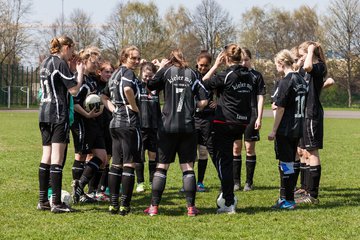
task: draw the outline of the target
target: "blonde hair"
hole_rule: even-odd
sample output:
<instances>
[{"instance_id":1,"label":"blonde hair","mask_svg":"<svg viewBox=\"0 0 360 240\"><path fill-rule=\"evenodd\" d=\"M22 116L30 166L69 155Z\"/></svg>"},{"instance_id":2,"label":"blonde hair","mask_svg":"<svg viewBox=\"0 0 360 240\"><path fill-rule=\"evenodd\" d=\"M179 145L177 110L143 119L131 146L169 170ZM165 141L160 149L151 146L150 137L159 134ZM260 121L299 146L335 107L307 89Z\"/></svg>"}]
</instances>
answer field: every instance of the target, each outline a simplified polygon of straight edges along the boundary
<instances>
[{"instance_id":1,"label":"blonde hair","mask_svg":"<svg viewBox=\"0 0 360 240\"><path fill-rule=\"evenodd\" d=\"M242 58L242 50L240 46L236 44L230 44L226 46L224 52L226 57L227 56L230 60L232 62L236 63L240 63Z\"/></svg>"},{"instance_id":2,"label":"blonde hair","mask_svg":"<svg viewBox=\"0 0 360 240\"><path fill-rule=\"evenodd\" d=\"M290 51L286 49L284 49L277 53L274 59L275 63L280 63L292 68L293 70L296 66L295 62Z\"/></svg>"},{"instance_id":3,"label":"blonde hair","mask_svg":"<svg viewBox=\"0 0 360 240\"><path fill-rule=\"evenodd\" d=\"M66 45L70 47L74 45L74 41L70 38L66 36L59 36L61 37L56 37L51 40L50 47L50 52L51 54L60 53L62 46L64 46Z\"/></svg>"},{"instance_id":4,"label":"blonde hair","mask_svg":"<svg viewBox=\"0 0 360 240\"><path fill-rule=\"evenodd\" d=\"M91 57L94 56L99 57L101 56L101 52L100 52L99 48L98 48L94 46L90 46L86 48L82 50L80 50L79 54L78 52L79 57L82 61L86 61L87 60Z\"/></svg>"}]
</instances>

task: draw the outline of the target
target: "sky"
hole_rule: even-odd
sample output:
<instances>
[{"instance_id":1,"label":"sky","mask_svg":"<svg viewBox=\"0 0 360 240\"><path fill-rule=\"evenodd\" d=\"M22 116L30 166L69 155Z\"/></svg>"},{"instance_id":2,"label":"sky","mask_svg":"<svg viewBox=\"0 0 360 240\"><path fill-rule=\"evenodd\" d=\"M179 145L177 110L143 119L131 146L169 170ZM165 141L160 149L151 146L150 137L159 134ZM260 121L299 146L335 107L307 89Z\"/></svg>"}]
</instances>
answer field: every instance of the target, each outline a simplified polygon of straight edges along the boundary
<instances>
[{"instance_id":1,"label":"sky","mask_svg":"<svg viewBox=\"0 0 360 240\"><path fill-rule=\"evenodd\" d=\"M80 8L89 14L92 18L93 24L100 25L105 23L117 5L122 0L26 0L33 3L31 13L28 17L27 21L30 23L41 23L45 25L53 23L55 19L61 16L62 10L62 2L64 5L64 14L65 18L69 16L73 9ZM216 0L223 8L223 9L228 11L235 21L240 21L241 15L245 11L250 9L254 6L264 7L265 8L273 6L287 10L292 10L297 8L302 5L306 5L310 7L316 7L317 12L323 14L328 6L330 1L326 0L298 0L294 1L284 0L234 0ZM160 14L162 15L171 7L177 7L181 4L191 11L195 9L195 7L201 3L201 0L152 0L158 6ZM142 2L151 2L144 0L139 0Z\"/></svg>"}]
</instances>

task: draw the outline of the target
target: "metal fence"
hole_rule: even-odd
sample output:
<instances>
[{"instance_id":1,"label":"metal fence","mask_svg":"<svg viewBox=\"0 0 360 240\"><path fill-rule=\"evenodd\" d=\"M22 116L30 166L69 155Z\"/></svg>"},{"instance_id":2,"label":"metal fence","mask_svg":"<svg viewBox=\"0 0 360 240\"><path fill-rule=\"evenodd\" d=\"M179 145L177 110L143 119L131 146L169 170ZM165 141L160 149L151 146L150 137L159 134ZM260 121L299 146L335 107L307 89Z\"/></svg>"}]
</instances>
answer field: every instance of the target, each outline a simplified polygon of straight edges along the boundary
<instances>
[{"instance_id":1,"label":"metal fence","mask_svg":"<svg viewBox=\"0 0 360 240\"><path fill-rule=\"evenodd\" d=\"M37 105L38 103L37 96L40 85L38 79L38 68L20 66L18 65L0 64L0 108L28 108L32 105Z\"/></svg>"}]
</instances>

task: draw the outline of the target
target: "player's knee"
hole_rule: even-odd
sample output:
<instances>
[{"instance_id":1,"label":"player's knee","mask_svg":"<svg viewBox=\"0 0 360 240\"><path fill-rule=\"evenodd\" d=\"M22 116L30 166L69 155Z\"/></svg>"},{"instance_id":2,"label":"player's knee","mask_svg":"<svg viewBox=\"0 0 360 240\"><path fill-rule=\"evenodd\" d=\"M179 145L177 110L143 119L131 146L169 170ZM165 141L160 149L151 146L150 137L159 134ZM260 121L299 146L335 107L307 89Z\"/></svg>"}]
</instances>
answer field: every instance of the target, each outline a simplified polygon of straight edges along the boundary
<instances>
[{"instance_id":1,"label":"player's knee","mask_svg":"<svg viewBox=\"0 0 360 240\"><path fill-rule=\"evenodd\" d=\"M208 157L208 152L206 148L206 146L200 145L199 148L199 159L207 159Z\"/></svg>"}]
</instances>

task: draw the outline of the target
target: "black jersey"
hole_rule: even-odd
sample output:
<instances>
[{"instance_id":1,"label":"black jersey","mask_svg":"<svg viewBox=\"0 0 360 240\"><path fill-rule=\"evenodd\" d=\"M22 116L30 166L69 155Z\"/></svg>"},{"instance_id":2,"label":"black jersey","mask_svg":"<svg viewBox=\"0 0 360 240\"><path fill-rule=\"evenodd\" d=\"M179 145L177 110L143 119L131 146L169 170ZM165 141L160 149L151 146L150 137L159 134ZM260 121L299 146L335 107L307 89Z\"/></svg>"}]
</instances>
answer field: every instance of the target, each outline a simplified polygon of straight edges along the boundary
<instances>
[{"instance_id":1,"label":"black jersey","mask_svg":"<svg viewBox=\"0 0 360 240\"><path fill-rule=\"evenodd\" d=\"M197 74L191 68L181 68L174 66L161 68L155 75L153 79L148 82L148 88L151 90L164 90L164 94L165 102L162 111L161 123L158 128L162 131L170 133L180 133L193 132L195 131L194 120L194 115L196 108L195 101L195 97L200 100L207 100L207 93L205 89L198 78Z\"/></svg>"},{"instance_id":2,"label":"black jersey","mask_svg":"<svg viewBox=\"0 0 360 240\"><path fill-rule=\"evenodd\" d=\"M159 98L159 93L157 90L149 91L147 87L145 82L141 82L140 85L140 116L141 128L157 128L158 126L158 122L161 114Z\"/></svg>"},{"instance_id":3,"label":"black jersey","mask_svg":"<svg viewBox=\"0 0 360 240\"><path fill-rule=\"evenodd\" d=\"M271 103L277 102L276 101L278 94L278 90L280 79L279 81L278 79L274 81L274 84L271 97Z\"/></svg>"},{"instance_id":4,"label":"black jersey","mask_svg":"<svg viewBox=\"0 0 360 240\"><path fill-rule=\"evenodd\" d=\"M198 108L196 109L195 118L211 120L213 117L215 113L215 109L210 107L209 108L210 103L214 100L214 95L213 91L209 91L208 94L208 102L207 106L206 106L201 110ZM202 75L199 71L196 70L195 72L197 73L198 77L201 82L201 84L203 84Z\"/></svg>"},{"instance_id":5,"label":"black jersey","mask_svg":"<svg viewBox=\"0 0 360 240\"><path fill-rule=\"evenodd\" d=\"M67 90L77 85L75 77L71 72L69 68L67 63L62 59L55 55L51 55L44 60L41 65L40 70L40 83L42 94L40 103L39 114L39 122L52 123L60 123L69 122L69 100L70 94Z\"/></svg>"},{"instance_id":6,"label":"black jersey","mask_svg":"<svg viewBox=\"0 0 360 240\"><path fill-rule=\"evenodd\" d=\"M279 83L278 96L275 102L276 106L283 107L285 110L277 131L277 134L280 135L297 138L302 136L304 122L305 112L305 104L308 90L306 82L300 74L296 72L291 72L286 75Z\"/></svg>"},{"instance_id":7,"label":"black jersey","mask_svg":"<svg viewBox=\"0 0 360 240\"><path fill-rule=\"evenodd\" d=\"M82 85L79 90L78 94L74 97L74 104L78 104L83 108L85 109L84 103L87 96L91 94L97 94L97 81L91 76L84 75L84 80ZM75 111L74 117L76 122L79 118L83 118L83 116L79 113Z\"/></svg>"},{"instance_id":8,"label":"black jersey","mask_svg":"<svg viewBox=\"0 0 360 240\"><path fill-rule=\"evenodd\" d=\"M265 95L266 93L266 86L261 73L253 69L250 70L250 75L252 76L253 82L252 100L251 101L252 108L256 110L255 112L258 114L257 111L257 102L258 104L257 97L259 95Z\"/></svg>"},{"instance_id":9,"label":"black jersey","mask_svg":"<svg viewBox=\"0 0 360 240\"><path fill-rule=\"evenodd\" d=\"M324 79L326 75L327 72L325 64L323 62L319 62L315 64L314 64L311 72L305 74L305 78L307 81L309 90L307 99L306 104L306 110L305 117L311 119L315 119L322 118L324 114L323 111L322 105L320 101L320 94L324 83Z\"/></svg>"},{"instance_id":10,"label":"black jersey","mask_svg":"<svg viewBox=\"0 0 360 240\"><path fill-rule=\"evenodd\" d=\"M217 93L219 96L215 112L215 116L214 121L218 122L222 122L232 124L247 124L250 122L251 114L251 101L253 89L253 80L248 69L239 65L234 65L214 76L210 79L204 82L205 87L210 90L217 90Z\"/></svg>"},{"instance_id":11,"label":"black jersey","mask_svg":"<svg viewBox=\"0 0 360 240\"><path fill-rule=\"evenodd\" d=\"M139 107L139 100L140 94L138 83L139 85L139 81L136 77L135 74L132 70L125 67L126 66L121 66L115 71L109 80L107 86L103 89L103 94L109 97L111 102L116 107L113 113L113 117L110 123L110 128L129 127L140 127L140 122L139 113L133 111L127 106L129 103L125 95L124 90L125 87L129 87L133 90L136 102Z\"/></svg>"}]
</instances>

